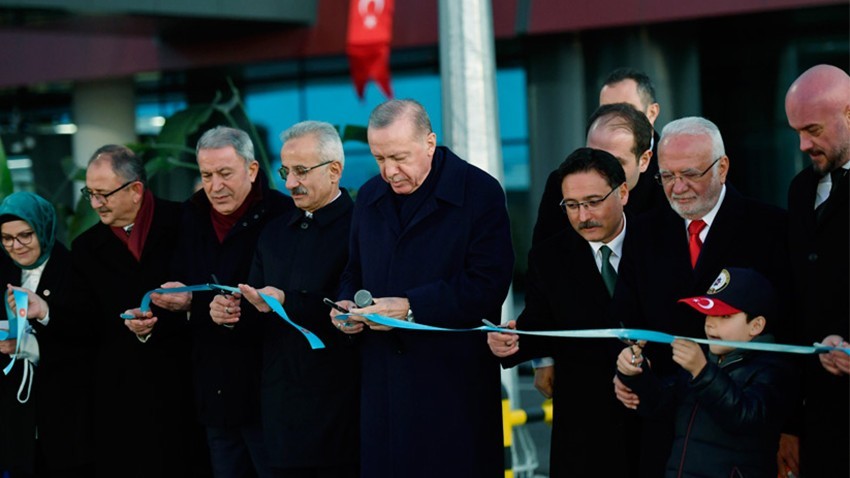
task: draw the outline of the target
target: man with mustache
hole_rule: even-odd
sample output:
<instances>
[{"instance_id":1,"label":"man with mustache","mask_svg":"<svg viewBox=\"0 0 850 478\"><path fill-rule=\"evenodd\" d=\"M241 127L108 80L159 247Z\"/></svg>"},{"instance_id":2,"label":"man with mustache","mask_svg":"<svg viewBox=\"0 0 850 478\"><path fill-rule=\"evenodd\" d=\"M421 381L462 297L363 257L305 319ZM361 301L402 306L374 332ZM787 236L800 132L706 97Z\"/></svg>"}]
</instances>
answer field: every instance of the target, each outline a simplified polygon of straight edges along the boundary
<instances>
[{"instance_id":1,"label":"man with mustache","mask_svg":"<svg viewBox=\"0 0 850 478\"><path fill-rule=\"evenodd\" d=\"M205 427L214 475L218 478L242 476L272 477L260 422L260 378L262 358L262 340L260 323L253 307L241 308L239 295L222 295L211 292L152 294L152 303L168 309L190 311L195 398L199 421ZM230 286L246 282L260 233L269 221L293 209L293 202L280 192L271 189L254 156L254 146L246 131L220 125L205 132L198 141L196 152L203 188L184 203L180 234L172 274L173 282L164 283L163 288L217 281Z\"/></svg>"},{"instance_id":2,"label":"man with mustache","mask_svg":"<svg viewBox=\"0 0 850 478\"><path fill-rule=\"evenodd\" d=\"M789 88L785 101L788 123L799 135L799 149L808 155L811 163L792 180L788 195L790 245L794 287L793 300L797 338L803 343L820 342L847 347L850 339L850 310L846 293L850 289L848 247L850 243L850 193L848 189L848 170L850 166L850 78L845 71L830 65L817 65L804 72ZM804 358L804 391L805 402L799 466L804 476L850 476L850 463L847 452L850 447L849 389L850 357L841 351ZM797 465L793 460L783 464L797 474Z\"/></svg>"},{"instance_id":3,"label":"man with mustache","mask_svg":"<svg viewBox=\"0 0 850 478\"><path fill-rule=\"evenodd\" d=\"M645 177L644 171L653 155L651 148L654 131L646 115L628 103L609 103L598 107L588 121L586 141L586 147L603 150L611 154L617 159L624 171L626 184L630 194L630 199L623 210L630 215L631 194L636 186L647 181L639 179ZM555 375L554 361L549 356L532 360L534 371L534 386L547 398L552 398ZM570 247L584 249L586 245L574 228L559 226L565 236L565 240L569 239ZM556 196L548 195L553 204L559 204L564 194L559 190ZM564 210L559 210L561 223L570 224L564 218ZM551 205L541 206L541 212L550 209ZM660 194L660 187L653 181L652 187L657 188ZM560 189L560 178L556 183ZM556 169L555 176L560 177Z\"/></svg>"},{"instance_id":4,"label":"man with mustache","mask_svg":"<svg viewBox=\"0 0 850 478\"><path fill-rule=\"evenodd\" d=\"M239 285L246 299L262 312L263 350L261 409L263 429L271 465L278 478L357 478L359 474L359 375L353 365L358 359L354 341L337 331L328 319L328 309L322 298L335 297L348 256L348 243L353 203L348 191L339 187L344 165L343 146L336 129L329 123L315 121L305 121L292 126L282 134L281 164L280 173L298 208L269 223L260 236L251 269L249 285ZM322 349L312 350L302 334L273 313L257 292L274 297L285 309L293 321L318 335L326 346Z\"/></svg>"},{"instance_id":5,"label":"man with mustache","mask_svg":"<svg viewBox=\"0 0 850 478\"><path fill-rule=\"evenodd\" d=\"M723 267L743 267L755 269L771 280L781 297L787 297L790 286L787 276L787 220L785 212L745 197L726 182L730 164L719 129L709 120L698 117L688 117L671 122L663 129L659 146L659 172L656 178L663 188L671 208L659 208L636 219L629 231L633 240L624 254L615 302L615 314L627 327L650 329L680 336L699 337L703 332L700 317L693 309L677 306L677 298L695 296L708 289ZM672 422L644 420L644 434L641 440L641 476L662 476L672 441ZM667 350L659 350L660 344L648 344L654 372L663 375L674 373L676 366ZM615 393L627 407L636 408L637 397L615 379ZM768 325L781 342L788 339L782 317Z\"/></svg>"},{"instance_id":6,"label":"man with mustache","mask_svg":"<svg viewBox=\"0 0 850 478\"><path fill-rule=\"evenodd\" d=\"M617 271L628 236L624 207L629 199L626 175L618 160L606 151L581 147L568 156L557 171L561 179L563 199L560 204L572 228L535 245L529 254L529 267L525 308L517 320L509 322L508 327L526 330L570 330L620 327L608 313L617 278ZM633 433L637 415L621 406L610 392L611 366L621 345L616 340L547 339L503 333L488 333L488 343L492 352L502 359L503 366L512 366L542 354L550 355L556 358L559 380L554 383L554 416L550 462L550 477L587 476L631 476L635 468L637 448L631 447L622 448L619 460L609 460L612 441Z\"/></svg>"}]
</instances>

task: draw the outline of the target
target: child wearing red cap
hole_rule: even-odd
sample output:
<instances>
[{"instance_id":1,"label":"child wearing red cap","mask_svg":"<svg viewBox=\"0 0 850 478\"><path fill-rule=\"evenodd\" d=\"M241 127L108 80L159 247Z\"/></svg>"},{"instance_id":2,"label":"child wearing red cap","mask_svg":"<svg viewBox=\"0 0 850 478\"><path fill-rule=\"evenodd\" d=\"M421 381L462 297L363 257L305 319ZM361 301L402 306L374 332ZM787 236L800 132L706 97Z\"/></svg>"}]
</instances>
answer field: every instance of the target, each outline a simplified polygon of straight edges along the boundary
<instances>
[{"instance_id":1,"label":"child wearing red cap","mask_svg":"<svg viewBox=\"0 0 850 478\"><path fill-rule=\"evenodd\" d=\"M685 339L677 339L672 343L673 360L682 367L681 373L664 382L651 372L649 360L634 351L634 347L625 348L618 357L617 365L619 378L640 397L638 413L645 416L675 412L675 441L666 468L666 477L777 477L776 455L781 428L796 399L788 391L797 390L795 370L781 353L757 352L712 343L707 356L699 344ZM768 318L775 316L777 300L773 287L762 275L751 269L723 269L705 295L679 300L705 315L705 336L714 340L772 342L772 336L764 333Z\"/></svg>"}]
</instances>

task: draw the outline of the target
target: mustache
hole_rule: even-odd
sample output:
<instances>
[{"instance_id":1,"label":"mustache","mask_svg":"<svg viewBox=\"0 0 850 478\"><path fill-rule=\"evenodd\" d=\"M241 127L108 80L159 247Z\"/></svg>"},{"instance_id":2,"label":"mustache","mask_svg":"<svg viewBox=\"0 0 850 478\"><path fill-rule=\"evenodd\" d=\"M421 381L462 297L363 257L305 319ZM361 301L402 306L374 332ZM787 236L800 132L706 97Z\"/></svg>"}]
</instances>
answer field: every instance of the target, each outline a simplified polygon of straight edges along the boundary
<instances>
[{"instance_id":1,"label":"mustache","mask_svg":"<svg viewBox=\"0 0 850 478\"><path fill-rule=\"evenodd\" d=\"M580 230L581 230L593 227L602 227L602 224L596 221L590 220L579 223L578 228Z\"/></svg>"},{"instance_id":2,"label":"mustache","mask_svg":"<svg viewBox=\"0 0 850 478\"><path fill-rule=\"evenodd\" d=\"M290 190L292 194L301 195L306 195L308 192L307 188L303 186L298 186Z\"/></svg>"}]
</instances>

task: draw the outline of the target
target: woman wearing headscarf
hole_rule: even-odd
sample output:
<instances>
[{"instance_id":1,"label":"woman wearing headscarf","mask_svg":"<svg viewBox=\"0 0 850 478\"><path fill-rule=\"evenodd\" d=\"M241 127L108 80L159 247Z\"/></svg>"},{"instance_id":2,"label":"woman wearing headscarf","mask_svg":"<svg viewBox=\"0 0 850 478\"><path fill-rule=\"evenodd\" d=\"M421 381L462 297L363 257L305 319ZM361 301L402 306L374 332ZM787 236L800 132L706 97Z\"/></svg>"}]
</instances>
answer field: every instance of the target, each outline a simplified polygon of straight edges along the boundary
<instances>
[{"instance_id":1,"label":"woman wearing headscarf","mask_svg":"<svg viewBox=\"0 0 850 478\"><path fill-rule=\"evenodd\" d=\"M53 206L40 196L27 192L16 192L4 199L0 207L0 240L4 253L0 259L0 284L4 288L7 313L0 316L7 319L11 311L8 306L13 286L34 291L43 301L31 301L47 306L47 316L38 320L26 320L21 330L8 320L0 320L0 327L8 330L5 335L20 333L17 337L0 340L0 367L9 368L9 373L0 375L0 469L8 470L12 478L22 477L83 476L91 473L91 422L90 418L91 387L78 339L80 335L61 308L52 306L61 302L71 270L70 254L65 246L56 241L56 215Z\"/></svg>"}]
</instances>

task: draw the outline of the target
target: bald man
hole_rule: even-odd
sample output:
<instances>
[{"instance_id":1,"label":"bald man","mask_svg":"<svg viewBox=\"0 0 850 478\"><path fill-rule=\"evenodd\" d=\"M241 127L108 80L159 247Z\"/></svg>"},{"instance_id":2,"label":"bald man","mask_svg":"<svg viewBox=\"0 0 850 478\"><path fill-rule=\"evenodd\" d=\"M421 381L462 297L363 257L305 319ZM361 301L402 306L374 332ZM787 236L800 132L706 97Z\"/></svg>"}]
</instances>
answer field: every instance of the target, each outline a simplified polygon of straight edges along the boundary
<instances>
[{"instance_id":1,"label":"bald man","mask_svg":"<svg viewBox=\"0 0 850 478\"><path fill-rule=\"evenodd\" d=\"M817 65L803 73L789 88L784 103L789 124L799 135L800 149L812 162L794 178L789 188L788 203L790 229L789 240L794 286L794 310L798 336L802 343L822 342L831 345L847 345L850 335L850 308L848 302L850 259L847 252L850 241L850 192L847 173L850 168L850 76L841 69L828 65ZM850 476L850 459L847 452L850 447L850 377L850 357L842 351L806 358L804 378L805 411L801 442L800 465L804 476ZM794 469L794 463L789 463L787 468Z\"/></svg>"}]
</instances>

